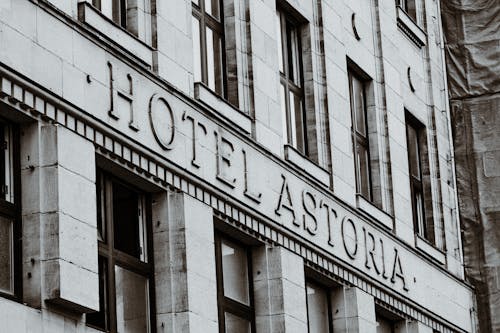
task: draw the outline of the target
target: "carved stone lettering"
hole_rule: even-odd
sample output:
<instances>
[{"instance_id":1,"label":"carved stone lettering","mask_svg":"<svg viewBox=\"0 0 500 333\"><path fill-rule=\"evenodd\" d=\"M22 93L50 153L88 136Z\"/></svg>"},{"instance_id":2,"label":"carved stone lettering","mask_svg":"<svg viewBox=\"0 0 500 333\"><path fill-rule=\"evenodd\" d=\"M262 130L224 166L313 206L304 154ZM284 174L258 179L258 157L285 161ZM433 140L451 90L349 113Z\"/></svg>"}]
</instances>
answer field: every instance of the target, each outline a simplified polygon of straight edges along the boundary
<instances>
[{"instance_id":1,"label":"carved stone lettering","mask_svg":"<svg viewBox=\"0 0 500 333\"><path fill-rule=\"evenodd\" d=\"M400 257L396 248L394 248L394 258L392 271L391 280L392 283L396 283L396 278L400 279L402 281L403 285L403 289L406 291L410 290L407 288L404 274L402 266Z\"/></svg>"},{"instance_id":2,"label":"carved stone lettering","mask_svg":"<svg viewBox=\"0 0 500 333\"><path fill-rule=\"evenodd\" d=\"M235 177L231 178L226 174L231 166L231 156L234 151L234 147L232 143L228 139L221 135L216 132L214 132L216 140L216 159L217 173L216 178L223 183L231 188L235 187L236 179ZM229 152L227 151L229 148Z\"/></svg>"},{"instance_id":3,"label":"carved stone lettering","mask_svg":"<svg viewBox=\"0 0 500 333\"><path fill-rule=\"evenodd\" d=\"M341 223L341 232L344 248L349 258L355 260L358 248L358 239L356 227L352 219L346 216ZM349 237L347 233L349 228L351 232ZM348 244L351 243L351 245Z\"/></svg>"},{"instance_id":4,"label":"carved stone lettering","mask_svg":"<svg viewBox=\"0 0 500 333\"><path fill-rule=\"evenodd\" d=\"M283 215L282 214L282 209L285 209L291 213L292 217L293 218L292 223L297 226L301 225L297 223L295 211L293 207L293 204L287 180L285 176L281 174L283 181L277 207L274 212L279 216Z\"/></svg>"},{"instance_id":5,"label":"carved stone lettering","mask_svg":"<svg viewBox=\"0 0 500 333\"><path fill-rule=\"evenodd\" d=\"M326 219L328 230L328 245L332 246L333 247L334 246L333 239L333 224L334 222L337 218L337 212L332 208L330 206L326 201L321 200L320 203L320 208L325 208L326 212Z\"/></svg>"},{"instance_id":6,"label":"carved stone lettering","mask_svg":"<svg viewBox=\"0 0 500 333\"><path fill-rule=\"evenodd\" d=\"M253 201L259 204L261 203L262 194L261 192L257 193L253 192L249 190L249 186L248 177L249 173L248 166L247 155L246 150L242 149L243 158L244 176L244 195Z\"/></svg>"},{"instance_id":7,"label":"carved stone lettering","mask_svg":"<svg viewBox=\"0 0 500 333\"><path fill-rule=\"evenodd\" d=\"M120 114L119 116L120 109L128 109L129 117L129 128L137 132L139 129L134 116L134 99L133 80L131 75L129 74L126 75L127 83L126 82L127 89L122 89L115 86L115 82L113 66L111 62L108 62L109 79L110 99L110 107L108 111L108 115L112 118L116 120L120 119Z\"/></svg>"},{"instance_id":8,"label":"carved stone lettering","mask_svg":"<svg viewBox=\"0 0 500 333\"><path fill-rule=\"evenodd\" d=\"M302 191L302 199L303 207L305 212L303 215L303 227L308 233L312 235L316 235L318 228L318 224L316 214L317 205L316 200L313 194L306 190Z\"/></svg>"},{"instance_id":9,"label":"carved stone lettering","mask_svg":"<svg viewBox=\"0 0 500 333\"><path fill-rule=\"evenodd\" d=\"M168 150L173 149L175 134L175 116L170 106L165 98L154 93L149 102L149 116L151 128L155 138L158 143L163 149Z\"/></svg>"},{"instance_id":10,"label":"carved stone lettering","mask_svg":"<svg viewBox=\"0 0 500 333\"><path fill-rule=\"evenodd\" d=\"M205 136L208 134L207 130L205 125L200 122L195 118L190 115L185 111L184 112L181 119L184 121L189 120L192 124L192 156L191 165L197 168L200 168L200 165L197 159L197 133L198 128L202 130Z\"/></svg>"},{"instance_id":11,"label":"carved stone lettering","mask_svg":"<svg viewBox=\"0 0 500 333\"><path fill-rule=\"evenodd\" d=\"M374 235L363 227L364 228L362 228L365 240L365 267L371 270L372 264L378 276L379 274L380 276L380 271L377 265L375 257L376 255L376 243Z\"/></svg>"}]
</instances>

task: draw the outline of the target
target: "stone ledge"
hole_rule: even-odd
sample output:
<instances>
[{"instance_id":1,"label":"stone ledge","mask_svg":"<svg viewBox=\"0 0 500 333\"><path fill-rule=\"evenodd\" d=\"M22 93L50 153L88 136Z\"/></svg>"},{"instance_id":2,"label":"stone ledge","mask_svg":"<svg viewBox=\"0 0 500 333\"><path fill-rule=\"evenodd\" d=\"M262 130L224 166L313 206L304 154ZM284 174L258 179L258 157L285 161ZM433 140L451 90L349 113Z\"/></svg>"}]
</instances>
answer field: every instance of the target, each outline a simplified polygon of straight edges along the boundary
<instances>
[{"instance_id":1,"label":"stone ledge","mask_svg":"<svg viewBox=\"0 0 500 333\"><path fill-rule=\"evenodd\" d=\"M446 264L446 257L445 253L440 250L417 234L415 236L415 246L418 250L428 257L429 257L438 263L442 265Z\"/></svg>"},{"instance_id":2,"label":"stone ledge","mask_svg":"<svg viewBox=\"0 0 500 333\"><path fill-rule=\"evenodd\" d=\"M153 49L133 35L115 24L109 19L103 15L93 6L85 1L78 4L78 20L100 32L105 38L110 40L140 60L151 68L153 64Z\"/></svg>"},{"instance_id":3,"label":"stone ledge","mask_svg":"<svg viewBox=\"0 0 500 333\"><path fill-rule=\"evenodd\" d=\"M252 126L252 122L250 118L235 108L222 98L216 94L202 83L198 81L195 85L195 98L202 102L223 117L239 127L244 130L247 134L251 133Z\"/></svg>"},{"instance_id":4,"label":"stone ledge","mask_svg":"<svg viewBox=\"0 0 500 333\"><path fill-rule=\"evenodd\" d=\"M427 34L415 23L401 7L397 6L397 24L401 31L405 33L419 48L426 45Z\"/></svg>"},{"instance_id":5,"label":"stone ledge","mask_svg":"<svg viewBox=\"0 0 500 333\"><path fill-rule=\"evenodd\" d=\"M288 145L285 145L285 159L295 166L304 171L311 176L320 182L324 185L328 187L330 186L330 173L307 158L298 152L292 147Z\"/></svg>"},{"instance_id":6,"label":"stone ledge","mask_svg":"<svg viewBox=\"0 0 500 333\"><path fill-rule=\"evenodd\" d=\"M366 199L362 195L358 194L356 196L356 202L357 208L366 213L372 217L381 225L389 230L393 230L393 217Z\"/></svg>"}]
</instances>

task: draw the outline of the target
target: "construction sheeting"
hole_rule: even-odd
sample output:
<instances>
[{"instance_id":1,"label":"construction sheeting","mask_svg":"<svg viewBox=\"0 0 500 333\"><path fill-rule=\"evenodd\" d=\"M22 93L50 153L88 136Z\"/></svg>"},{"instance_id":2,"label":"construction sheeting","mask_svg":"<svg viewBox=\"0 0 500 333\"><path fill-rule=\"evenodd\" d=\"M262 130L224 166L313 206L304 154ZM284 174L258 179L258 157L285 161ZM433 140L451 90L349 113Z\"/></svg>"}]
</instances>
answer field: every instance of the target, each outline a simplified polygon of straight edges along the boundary
<instances>
[{"instance_id":1,"label":"construction sheeting","mask_svg":"<svg viewBox=\"0 0 500 333\"><path fill-rule=\"evenodd\" d=\"M447 64L451 111L453 124L457 185L463 241L464 260L467 279L475 286L477 294L477 305L478 327L480 332L500 332L500 0L441 0L442 18L445 37L445 52Z\"/></svg>"}]
</instances>

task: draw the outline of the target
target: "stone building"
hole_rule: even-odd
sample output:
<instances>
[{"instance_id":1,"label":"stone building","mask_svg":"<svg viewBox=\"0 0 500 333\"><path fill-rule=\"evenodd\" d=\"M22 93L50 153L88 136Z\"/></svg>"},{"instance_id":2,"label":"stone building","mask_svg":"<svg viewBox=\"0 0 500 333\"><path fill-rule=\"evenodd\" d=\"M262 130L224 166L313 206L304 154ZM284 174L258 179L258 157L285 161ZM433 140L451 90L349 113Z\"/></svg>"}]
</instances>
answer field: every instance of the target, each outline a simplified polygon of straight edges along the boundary
<instances>
[{"instance_id":1,"label":"stone building","mask_svg":"<svg viewBox=\"0 0 500 333\"><path fill-rule=\"evenodd\" d=\"M474 289L465 282L458 217L439 1L425 0L222 0L0 0L0 134L4 139L0 170L0 331L9 333L40 332L326 332L397 333L476 332Z\"/></svg>"}]
</instances>

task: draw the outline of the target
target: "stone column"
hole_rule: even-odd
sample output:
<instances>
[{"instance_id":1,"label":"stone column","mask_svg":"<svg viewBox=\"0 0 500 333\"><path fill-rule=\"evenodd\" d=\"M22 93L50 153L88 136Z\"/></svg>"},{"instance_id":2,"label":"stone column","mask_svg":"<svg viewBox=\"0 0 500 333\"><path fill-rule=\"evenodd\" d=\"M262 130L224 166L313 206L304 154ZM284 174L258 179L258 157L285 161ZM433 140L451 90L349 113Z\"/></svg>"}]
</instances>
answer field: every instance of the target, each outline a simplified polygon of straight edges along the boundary
<instances>
[{"instance_id":1,"label":"stone column","mask_svg":"<svg viewBox=\"0 0 500 333\"><path fill-rule=\"evenodd\" d=\"M212 208L183 193L177 192L162 192L153 196L152 219L153 229L156 301L157 329L159 333L169 332L176 333L188 332L193 333L203 333L218 332L217 293L215 258L213 216Z\"/></svg>"},{"instance_id":2,"label":"stone column","mask_svg":"<svg viewBox=\"0 0 500 333\"><path fill-rule=\"evenodd\" d=\"M21 166L23 237L23 273L24 301L32 306L43 307L43 300L57 303L75 311L84 312L91 312L99 309L99 299L96 220L97 216L95 178L95 151L92 143L67 129L58 125L36 123L22 126L21 149Z\"/></svg>"},{"instance_id":3,"label":"stone column","mask_svg":"<svg viewBox=\"0 0 500 333\"><path fill-rule=\"evenodd\" d=\"M284 248L280 247L275 247L263 246L253 251L253 278L254 288L255 310L257 332L261 333L298 332L307 332L307 312L304 269L303 259L299 256Z\"/></svg>"},{"instance_id":4,"label":"stone column","mask_svg":"<svg viewBox=\"0 0 500 333\"><path fill-rule=\"evenodd\" d=\"M333 326L336 333L376 333L376 327L375 306L374 297L355 287L344 287L333 291L331 295L332 304Z\"/></svg>"}]
</instances>

